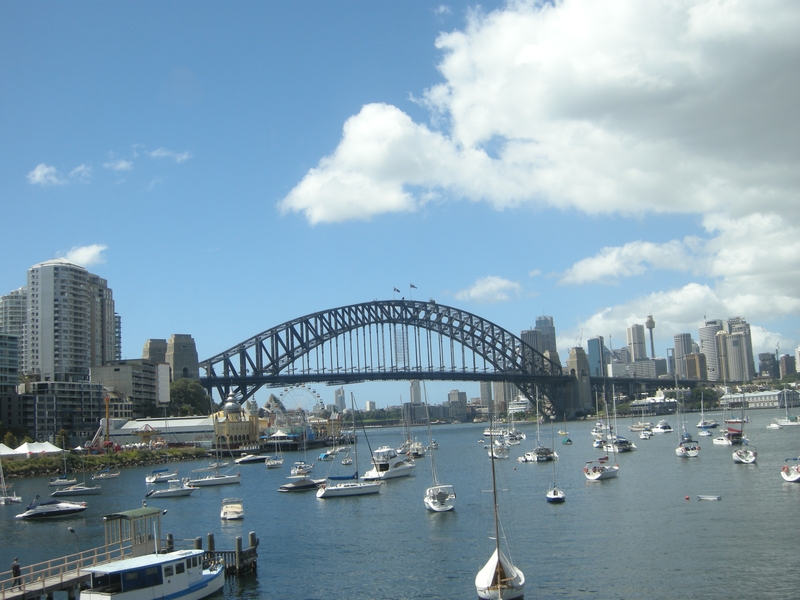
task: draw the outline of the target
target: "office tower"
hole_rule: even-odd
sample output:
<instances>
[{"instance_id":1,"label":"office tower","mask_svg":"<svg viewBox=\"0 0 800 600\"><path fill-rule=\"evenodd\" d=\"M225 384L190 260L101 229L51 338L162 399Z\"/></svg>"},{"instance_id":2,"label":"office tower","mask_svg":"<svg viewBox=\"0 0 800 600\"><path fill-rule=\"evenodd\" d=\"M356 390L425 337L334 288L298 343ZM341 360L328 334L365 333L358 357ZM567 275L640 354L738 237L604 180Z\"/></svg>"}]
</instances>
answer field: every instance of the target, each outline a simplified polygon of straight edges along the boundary
<instances>
[{"instance_id":1,"label":"office tower","mask_svg":"<svg viewBox=\"0 0 800 600\"><path fill-rule=\"evenodd\" d=\"M741 317L734 317L726 320L724 326L725 330L730 334L741 334L742 352L737 354L743 362L741 365L736 365L735 369L743 374L743 379L734 379L738 381L750 381L755 375L755 365L751 337L750 325ZM733 372L734 366L729 364L729 369ZM728 359L730 363L731 358L729 354Z\"/></svg>"},{"instance_id":2,"label":"office tower","mask_svg":"<svg viewBox=\"0 0 800 600\"><path fill-rule=\"evenodd\" d=\"M420 380L410 380L410 403L414 405L418 405L422 403L420 384Z\"/></svg>"},{"instance_id":3,"label":"office tower","mask_svg":"<svg viewBox=\"0 0 800 600\"><path fill-rule=\"evenodd\" d=\"M492 382L494 403L493 404L493 410L497 416L505 413L509 403L515 399L519 391L516 385L510 382L498 381L500 382Z\"/></svg>"},{"instance_id":4,"label":"office tower","mask_svg":"<svg viewBox=\"0 0 800 600\"><path fill-rule=\"evenodd\" d=\"M166 361L170 366L172 371L172 380L173 382L183 378L199 380L199 365L198 356L194 340L191 335L185 334L173 334L169 339L167 344Z\"/></svg>"},{"instance_id":5,"label":"office tower","mask_svg":"<svg viewBox=\"0 0 800 600\"><path fill-rule=\"evenodd\" d=\"M541 352L549 351L555 353L557 352L556 332L554 325L553 318L549 316L539 316L536 320L535 330L539 331L539 335L541 342Z\"/></svg>"},{"instance_id":6,"label":"office tower","mask_svg":"<svg viewBox=\"0 0 800 600\"><path fill-rule=\"evenodd\" d=\"M692 353L692 345L691 334L687 333L681 333L674 336L674 353L675 371L678 377L686 378L687 376L685 356Z\"/></svg>"},{"instance_id":7,"label":"office tower","mask_svg":"<svg viewBox=\"0 0 800 600\"><path fill-rule=\"evenodd\" d=\"M587 340L589 373L591 377L606 377L604 339L601 335Z\"/></svg>"},{"instance_id":8,"label":"office tower","mask_svg":"<svg viewBox=\"0 0 800 600\"><path fill-rule=\"evenodd\" d=\"M158 364L167 363L166 355L167 351L167 339L149 339L144 343L142 358Z\"/></svg>"},{"instance_id":9,"label":"office tower","mask_svg":"<svg viewBox=\"0 0 800 600\"><path fill-rule=\"evenodd\" d=\"M745 333L740 331L735 333L731 333L726 336L726 346L728 369L728 376L730 381L748 381L752 379L754 375L754 368L749 370L747 361L748 345ZM751 357L750 362L753 362Z\"/></svg>"},{"instance_id":10,"label":"office tower","mask_svg":"<svg viewBox=\"0 0 800 600\"><path fill-rule=\"evenodd\" d=\"M716 319L704 321L704 325L698 329L699 339L699 351L706 356L706 360L708 377L708 381L718 381L722 380L718 358L716 339L716 334L723 329L723 321Z\"/></svg>"},{"instance_id":11,"label":"office tower","mask_svg":"<svg viewBox=\"0 0 800 600\"><path fill-rule=\"evenodd\" d=\"M707 366L705 354L692 352L684 357L686 365L686 379L707 380Z\"/></svg>"},{"instance_id":12,"label":"office tower","mask_svg":"<svg viewBox=\"0 0 800 600\"><path fill-rule=\"evenodd\" d=\"M647 358L644 328L641 324L632 324L627 329L627 345L629 350L629 354L633 361L643 360Z\"/></svg>"},{"instance_id":13,"label":"office tower","mask_svg":"<svg viewBox=\"0 0 800 600\"><path fill-rule=\"evenodd\" d=\"M334 391L334 403L337 412L341 413L345 411L346 405L346 400L344 388L340 387Z\"/></svg>"},{"instance_id":14,"label":"office tower","mask_svg":"<svg viewBox=\"0 0 800 600\"><path fill-rule=\"evenodd\" d=\"M493 396L492 393L492 382L480 382L480 406L487 408L491 405Z\"/></svg>"},{"instance_id":15,"label":"office tower","mask_svg":"<svg viewBox=\"0 0 800 600\"><path fill-rule=\"evenodd\" d=\"M758 355L759 363L759 372L762 377L778 378L779 372L778 364L775 358L775 355L771 353L761 353Z\"/></svg>"},{"instance_id":16,"label":"office tower","mask_svg":"<svg viewBox=\"0 0 800 600\"><path fill-rule=\"evenodd\" d=\"M529 329L527 330L523 330L520 335L521 339L536 350L540 352L543 352L541 333L536 329Z\"/></svg>"},{"instance_id":17,"label":"office tower","mask_svg":"<svg viewBox=\"0 0 800 600\"><path fill-rule=\"evenodd\" d=\"M376 402L371 400L367 400L365 403L365 411L368 412L373 412L377 409Z\"/></svg>"},{"instance_id":18,"label":"office tower","mask_svg":"<svg viewBox=\"0 0 800 600\"><path fill-rule=\"evenodd\" d=\"M780 356L780 378L782 379L788 376L797 374L796 365L795 358L787 354Z\"/></svg>"},{"instance_id":19,"label":"office tower","mask_svg":"<svg viewBox=\"0 0 800 600\"><path fill-rule=\"evenodd\" d=\"M23 372L42 381L88 381L90 367L100 365L117 358L120 321L115 314L113 296L105 280L89 273L82 267L61 258L34 265L27 272L27 311L23 345Z\"/></svg>"}]
</instances>

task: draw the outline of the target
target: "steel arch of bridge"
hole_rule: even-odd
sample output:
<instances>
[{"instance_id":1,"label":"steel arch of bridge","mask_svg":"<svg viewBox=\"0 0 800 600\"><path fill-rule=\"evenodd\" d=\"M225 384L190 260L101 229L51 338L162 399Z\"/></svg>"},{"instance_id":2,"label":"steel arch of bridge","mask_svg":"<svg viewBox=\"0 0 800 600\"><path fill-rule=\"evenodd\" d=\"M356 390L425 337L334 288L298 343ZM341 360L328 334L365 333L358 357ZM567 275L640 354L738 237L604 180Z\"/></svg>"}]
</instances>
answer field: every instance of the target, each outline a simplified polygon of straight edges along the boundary
<instances>
[{"instance_id":1,"label":"steel arch of bridge","mask_svg":"<svg viewBox=\"0 0 800 600\"><path fill-rule=\"evenodd\" d=\"M532 401L537 384L557 412L563 412L563 402L556 402L554 390L567 386L571 378L563 375L561 367L507 330L472 313L431 301L395 300L375 301L322 311L292 320L267 330L199 364L207 374L200 382L211 394L215 388L222 399L232 392L241 403L263 386L275 387L300 383L321 382L331 385L368 381L392 381L417 379L451 381L505 381L513 383Z\"/></svg>"}]
</instances>

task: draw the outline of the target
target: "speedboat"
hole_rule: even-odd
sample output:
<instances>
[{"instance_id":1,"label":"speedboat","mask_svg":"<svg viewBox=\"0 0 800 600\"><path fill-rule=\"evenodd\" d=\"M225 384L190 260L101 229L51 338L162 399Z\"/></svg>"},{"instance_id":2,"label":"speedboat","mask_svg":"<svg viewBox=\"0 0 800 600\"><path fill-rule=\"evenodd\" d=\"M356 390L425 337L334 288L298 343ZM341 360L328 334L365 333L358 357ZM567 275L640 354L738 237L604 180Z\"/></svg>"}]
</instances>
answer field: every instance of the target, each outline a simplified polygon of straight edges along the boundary
<instances>
[{"instance_id":1,"label":"speedboat","mask_svg":"<svg viewBox=\"0 0 800 600\"><path fill-rule=\"evenodd\" d=\"M662 419L663 420L659 420L656 426L652 428L652 433L666 433L674 431L667 421Z\"/></svg>"},{"instance_id":2,"label":"speedboat","mask_svg":"<svg viewBox=\"0 0 800 600\"><path fill-rule=\"evenodd\" d=\"M314 479L303 476L288 477L295 480L289 483L281 485L277 490L281 492L299 492L315 490L320 486L325 483L326 479Z\"/></svg>"},{"instance_id":3,"label":"speedboat","mask_svg":"<svg viewBox=\"0 0 800 600\"><path fill-rule=\"evenodd\" d=\"M756 463L757 453L754 447L743 446L732 453L733 462L737 464L752 464Z\"/></svg>"},{"instance_id":4,"label":"speedboat","mask_svg":"<svg viewBox=\"0 0 800 600\"><path fill-rule=\"evenodd\" d=\"M427 488L423 500L424 504L428 510L436 512L445 512L453 509L456 496L453 486L448 484L439 484Z\"/></svg>"},{"instance_id":5,"label":"speedboat","mask_svg":"<svg viewBox=\"0 0 800 600\"><path fill-rule=\"evenodd\" d=\"M643 429L639 432L639 438L645 440L649 440L653 435L652 428L648 427Z\"/></svg>"},{"instance_id":6,"label":"speedboat","mask_svg":"<svg viewBox=\"0 0 800 600\"><path fill-rule=\"evenodd\" d=\"M87 507L86 502L74 502L55 499L47 502L39 502L39 495L37 495L34 501L27 506L26 512L16 515L16 519L29 519L50 518L68 515L84 511Z\"/></svg>"},{"instance_id":7,"label":"speedboat","mask_svg":"<svg viewBox=\"0 0 800 600\"><path fill-rule=\"evenodd\" d=\"M608 452L629 452L638 449L635 445L626 438L614 435L611 435L605 444L604 449Z\"/></svg>"},{"instance_id":8,"label":"speedboat","mask_svg":"<svg viewBox=\"0 0 800 600\"><path fill-rule=\"evenodd\" d=\"M701 448L697 442L690 438L688 439L683 439L675 450L675 452L678 457L687 458L697 457Z\"/></svg>"},{"instance_id":9,"label":"speedboat","mask_svg":"<svg viewBox=\"0 0 800 600\"><path fill-rule=\"evenodd\" d=\"M160 469L154 469L151 474L145 477L146 483L165 483L169 481L177 478L178 474L177 469L171 473L168 468L164 468Z\"/></svg>"},{"instance_id":10,"label":"speedboat","mask_svg":"<svg viewBox=\"0 0 800 600\"><path fill-rule=\"evenodd\" d=\"M145 598L181 598L181 600L201 600L219 591L224 585L224 564L214 563L207 568L203 567L203 550L193 549L160 554L151 554L117 560L81 569L81 573L90 575L89 588L80 592L80 600L139 600Z\"/></svg>"},{"instance_id":11,"label":"speedboat","mask_svg":"<svg viewBox=\"0 0 800 600\"><path fill-rule=\"evenodd\" d=\"M198 488L190 485L185 481L171 480L169 483L169 487L165 489L151 489L146 495L147 498L180 497L189 496Z\"/></svg>"},{"instance_id":12,"label":"speedboat","mask_svg":"<svg viewBox=\"0 0 800 600\"><path fill-rule=\"evenodd\" d=\"M61 487L50 494L52 497L65 496L92 495L99 494L101 491L101 485L91 486L87 486L83 483L79 483L71 486Z\"/></svg>"},{"instance_id":13,"label":"speedboat","mask_svg":"<svg viewBox=\"0 0 800 600\"><path fill-rule=\"evenodd\" d=\"M774 430L778 430L782 429L782 426L776 421L778 420L775 420L767 425L766 424L766 429Z\"/></svg>"},{"instance_id":14,"label":"speedboat","mask_svg":"<svg viewBox=\"0 0 800 600\"><path fill-rule=\"evenodd\" d=\"M264 461L265 457L261 455L257 454L248 453L244 453L238 458L234 460L235 464L239 464L260 463Z\"/></svg>"},{"instance_id":15,"label":"speedboat","mask_svg":"<svg viewBox=\"0 0 800 600\"><path fill-rule=\"evenodd\" d=\"M363 479L367 481L380 479L383 480L407 476L411 474L416 465L415 461L410 457L398 455L395 449L388 446L382 446L373 452L372 460L373 468L369 470L364 474Z\"/></svg>"},{"instance_id":16,"label":"speedboat","mask_svg":"<svg viewBox=\"0 0 800 600\"><path fill-rule=\"evenodd\" d=\"M607 459L600 459L596 461L588 461L585 465L583 469L584 474L587 479L593 481L603 480L618 477L619 465L611 465L607 464Z\"/></svg>"},{"instance_id":17,"label":"speedboat","mask_svg":"<svg viewBox=\"0 0 800 600\"><path fill-rule=\"evenodd\" d=\"M220 518L224 520L241 520L244 516L244 512L242 499L238 498L227 498L222 500Z\"/></svg>"}]
</instances>

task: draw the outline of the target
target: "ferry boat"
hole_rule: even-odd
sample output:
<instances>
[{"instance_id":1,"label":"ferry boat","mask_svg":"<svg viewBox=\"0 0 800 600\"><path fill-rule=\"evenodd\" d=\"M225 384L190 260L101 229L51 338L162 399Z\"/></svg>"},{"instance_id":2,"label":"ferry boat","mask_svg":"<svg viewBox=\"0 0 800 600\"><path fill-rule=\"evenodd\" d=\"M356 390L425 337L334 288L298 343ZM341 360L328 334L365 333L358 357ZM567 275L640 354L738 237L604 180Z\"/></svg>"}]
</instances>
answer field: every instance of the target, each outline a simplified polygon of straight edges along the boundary
<instances>
[{"instance_id":1,"label":"ferry boat","mask_svg":"<svg viewBox=\"0 0 800 600\"><path fill-rule=\"evenodd\" d=\"M81 591L79 600L142 600L154 598L179 598L183 600L200 600L209 596L220 590L224 584L224 569L222 564L214 564L205 569L203 565L203 550L194 549L177 551L164 554L149 554L115 561L82 569L82 573L91 575L88 589Z\"/></svg>"}]
</instances>

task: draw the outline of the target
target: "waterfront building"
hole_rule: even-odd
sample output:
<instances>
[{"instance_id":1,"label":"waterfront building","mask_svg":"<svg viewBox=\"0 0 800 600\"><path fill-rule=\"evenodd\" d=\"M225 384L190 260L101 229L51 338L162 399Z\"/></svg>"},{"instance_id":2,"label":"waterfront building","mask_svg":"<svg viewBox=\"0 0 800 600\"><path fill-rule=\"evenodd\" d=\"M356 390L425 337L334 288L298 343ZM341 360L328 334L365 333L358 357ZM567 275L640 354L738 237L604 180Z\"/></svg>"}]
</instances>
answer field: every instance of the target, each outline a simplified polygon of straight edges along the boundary
<instances>
[{"instance_id":1,"label":"waterfront building","mask_svg":"<svg viewBox=\"0 0 800 600\"><path fill-rule=\"evenodd\" d=\"M606 372L605 349L603 336L597 336L587 340L589 373L593 377L606 377Z\"/></svg>"},{"instance_id":2,"label":"waterfront building","mask_svg":"<svg viewBox=\"0 0 800 600\"><path fill-rule=\"evenodd\" d=\"M492 393L492 382L488 382L482 381L480 384L480 406L487 409L492 403L493 396Z\"/></svg>"},{"instance_id":3,"label":"waterfront building","mask_svg":"<svg viewBox=\"0 0 800 600\"><path fill-rule=\"evenodd\" d=\"M448 394L448 399L447 404L449 408L449 419L458 422L462 422L466 420L467 416L467 396L466 392L455 390L451 390ZM430 419L435 419L431 413Z\"/></svg>"},{"instance_id":4,"label":"waterfront building","mask_svg":"<svg viewBox=\"0 0 800 600\"><path fill-rule=\"evenodd\" d=\"M378 409L375 401L370 400L366 400L368 401L365 401L365 411L368 412L372 412Z\"/></svg>"},{"instance_id":5,"label":"waterfront building","mask_svg":"<svg viewBox=\"0 0 800 600\"><path fill-rule=\"evenodd\" d=\"M746 409L758 409L762 408L767 409L793 407L800 405L800 393L795 390L780 389L752 393L728 392L720 398L720 406L730 409L741 409L743 401Z\"/></svg>"},{"instance_id":6,"label":"waterfront building","mask_svg":"<svg viewBox=\"0 0 800 600\"><path fill-rule=\"evenodd\" d=\"M628 327L626 331L628 349L631 360L635 361L647 359L645 331L644 326L640 324L633 324Z\"/></svg>"},{"instance_id":7,"label":"waterfront building","mask_svg":"<svg viewBox=\"0 0 800 600\"><path fill-rule=\"evenodd\" d=\"M16 367L17 371L21 371L23 364L24 329L25 329L27 314L27 288L22 287L4 296L0 296L0 333L17 337L17 363Z\"/></svg>"},{"instance_id":8,"label":"waterfront building","mask_svg":"<svg viewBox=\"0 0 800 600\"><path fill-rule=\"evenodd\" d=\"M99 382L105 387L122 395L130 401L133 418L140 418L157 416L159 409L169 403L169 369L158 370L159 365L144 359L133 359L112 362L106 365L91 368L91 380Z\"/></svg>"},{"instance_id":9,"label":"waterfront building","mask_svg":"<svg viewBox=\"0 0 800 600\"><path fill-rule=\"evenodd\" d=\"M31 381L23 384L22 420L24 426L36 441L55 441L57 433L63 428L70 436L72 445L81 444L90 440L96 431L101 418L105 417L105 398L108 392L100 382L80 381Z\"/></svg>"}]
</instances>

